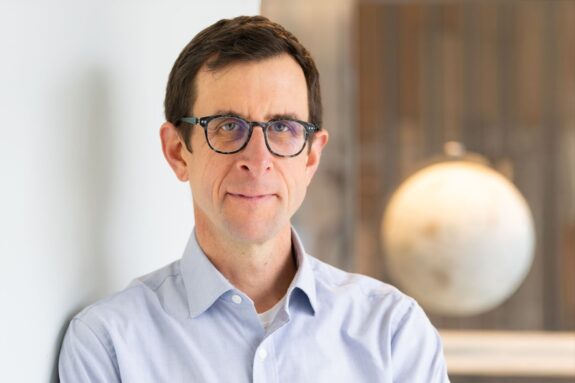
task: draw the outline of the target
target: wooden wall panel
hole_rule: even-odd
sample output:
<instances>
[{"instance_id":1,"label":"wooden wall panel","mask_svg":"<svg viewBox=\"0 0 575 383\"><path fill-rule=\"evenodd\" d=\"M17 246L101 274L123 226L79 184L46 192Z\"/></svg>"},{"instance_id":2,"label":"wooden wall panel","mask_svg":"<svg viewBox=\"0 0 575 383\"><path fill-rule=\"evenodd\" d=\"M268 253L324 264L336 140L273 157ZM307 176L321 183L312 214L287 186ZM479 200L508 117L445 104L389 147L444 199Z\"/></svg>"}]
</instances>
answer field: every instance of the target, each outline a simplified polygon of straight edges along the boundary
<instances>
[{"instance_id":1,"label":"wooden wall panel","mask_svg":"<svg viewBox=\"0 0 575 383\"><path fill-rule=\"evenodd\" d=\"M361 176L358 186L358 211L356 237L360 271L391 282L385 267L385 255L379 241L379 226L386 202L393 191L406 176L441 152L443 143L448 140L462 140L469 150L486 156L495 167L510 175L531 206L537 230L537 245L533 266L527 278L518 291L498 308L484 314L466 318L451 318L431 314L432 321L439 327L452 328L558 330L575 330L575 252L574 248L575 152L575 41L575 1L518 1L409 3L373 1L359 1L357 17L359 47L358 62L358 171Z\"/></svg>"}]
</instances>

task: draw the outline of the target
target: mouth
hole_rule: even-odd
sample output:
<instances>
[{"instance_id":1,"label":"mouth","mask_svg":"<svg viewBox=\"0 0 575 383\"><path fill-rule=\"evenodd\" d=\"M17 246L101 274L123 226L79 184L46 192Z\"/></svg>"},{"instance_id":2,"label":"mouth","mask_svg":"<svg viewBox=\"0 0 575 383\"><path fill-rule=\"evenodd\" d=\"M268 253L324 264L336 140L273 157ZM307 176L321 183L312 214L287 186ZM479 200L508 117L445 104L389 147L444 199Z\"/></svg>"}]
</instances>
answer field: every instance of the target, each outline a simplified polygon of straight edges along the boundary
<instances>
[{"instance_id":1,"label":"mouth","mask_svg":"<svg viewBox=\"0 0 575 383\"><path fill-rule=\"evenodd\" d=\"M228 192L230 193L226 193L233 198L236 198L241 200L250 201L262 201L271 198L275 196L275 194L250 194L234 193Z\"/></svg>"}]
</instances>

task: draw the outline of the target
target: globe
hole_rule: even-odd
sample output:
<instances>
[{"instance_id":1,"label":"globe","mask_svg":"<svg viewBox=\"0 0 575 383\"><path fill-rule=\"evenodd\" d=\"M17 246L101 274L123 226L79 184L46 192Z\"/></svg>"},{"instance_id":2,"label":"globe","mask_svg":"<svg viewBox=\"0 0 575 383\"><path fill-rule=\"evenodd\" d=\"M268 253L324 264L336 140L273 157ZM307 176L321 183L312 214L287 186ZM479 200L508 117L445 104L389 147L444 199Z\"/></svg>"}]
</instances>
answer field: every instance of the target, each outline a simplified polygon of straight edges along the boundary
<instances>
[{"instance_id":1,"label":"globe","mask_svg":"<svg viewBox=\"0 0 575 383\"><path fill-rule=\"evenodd\" d=\"M408 294L415 298L425 309L438 314L457 316L467 316L482 313L499 305L517 290L529 271L533 257L535 232L531 212L525 200L513 184L495 170L483 164L461 160L454 160L437 163L423 168L405 180L393 194L385 211L382 223L382 236L386 257L386 263L393 281Z\"/></svg>"}]
</instances>

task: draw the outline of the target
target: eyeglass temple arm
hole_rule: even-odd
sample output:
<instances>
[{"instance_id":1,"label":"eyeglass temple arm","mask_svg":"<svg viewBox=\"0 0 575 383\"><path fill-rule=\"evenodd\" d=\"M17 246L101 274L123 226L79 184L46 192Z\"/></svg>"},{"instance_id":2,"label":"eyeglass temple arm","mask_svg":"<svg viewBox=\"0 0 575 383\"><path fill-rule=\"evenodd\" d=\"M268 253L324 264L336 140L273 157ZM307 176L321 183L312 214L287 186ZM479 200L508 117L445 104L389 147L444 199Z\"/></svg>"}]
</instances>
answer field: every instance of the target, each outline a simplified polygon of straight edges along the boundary
<instances>
[{"instance_id":1,"label":"eyeglass temple arm","mask_svg":"<svg viewBox=\"0 0 575 383\"><path fill-rule=\"evenodd\" d=\"M200 123L200 119L192 116L193 117L183 117L179 120L182 122L189 123L193 125L198 124Z\"/></svg>"}]
</instances>

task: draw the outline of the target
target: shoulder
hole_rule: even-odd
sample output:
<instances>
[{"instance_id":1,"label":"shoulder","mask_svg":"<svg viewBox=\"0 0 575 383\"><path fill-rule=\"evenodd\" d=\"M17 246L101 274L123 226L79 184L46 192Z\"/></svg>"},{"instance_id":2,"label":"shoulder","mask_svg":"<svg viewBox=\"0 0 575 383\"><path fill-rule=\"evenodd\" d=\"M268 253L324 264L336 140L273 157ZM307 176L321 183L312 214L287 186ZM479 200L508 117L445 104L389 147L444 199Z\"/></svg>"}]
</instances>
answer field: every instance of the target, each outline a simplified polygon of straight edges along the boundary
<instances>
[{"instance_id":1,"label":"shoulder","mask_svg":"<svg viewBox=\"0 0 575 383\"><path fill-rule=\"evenodd\" d=\"M307 255L308 259L313 270L316 281L316 286L320 291L353 295L357 299L373 302L387 302L390 304L402 304L408 306L416 304L414 300L395 287L389 284L368 276L360 274L348 272L323 262L311 256Z\"/></svg>"},{"instance_id":2,"label":"shoulder","mask_svg":"<svg viewBox=\"0 0 575 383\"><path fill-rule=\"evenodd\" d=\"M175 262L156 271L135 280L125 289L92 304L81 311L71 320L65 335L59 357L59 373L62 381L77 381L80 376L91 381L120 382L120 376L117 355L132 344L139 344L133 339L143 339L151 324L151 320L166 314L165 302L175 300L164 298L168 295L173 296L178 290L179 262Z\"/></svg>"},{"instance_id":3,"label":"shoulder","mask_svg":"<svg viewBox=\"0 0 575 383\"><path fill-rule=\"evenodd\" d=\"M166 304L174 300L166 297L182 295L183 285L179 261L174 262L155 271L135 279L125 289L99 300L80 311L73 319L82 322L93 331L98 332L128 325L136 318L146 315L153 315L158 312L166 312L173 311L173 307Z\"/></svg>"},{"instance_id":4,"label":"shoulder","mask_svg":"<svg viewBox=\"0 0 575 383\"><path fill-rule=\"evenodd\" d=\"M415 300L402 292L397 288L389 284L367 276L355 273L350 273L325 263L313 257L308 255L308 259L314 272L317 298L320 304L326 305L336 311L340 315L360 316L366 320L374 320L384 327L387 334L393 334L405 322L407 317L414 316L420 317L424 321L428 319Z\"/></svg>"},{"instance_id":5,"label":"shoulder","mask_svg":"<svg viewBox=\"0 0 575 383\"><path fill-rule=\"evenodd\" d=\"M440 337L425 313L415 300L391 285L367 276L346 272L308 256L314 272L318 299L330 318L339 317L341 321L340 333L345 333L349 339L366 339L366 345L375 339L379 340L378 346L370 349L370 355L376 355L387 364L393 366L394 375L398 381L420 381L447 382L447 378Z\"/></svg>"}]
</instances>

